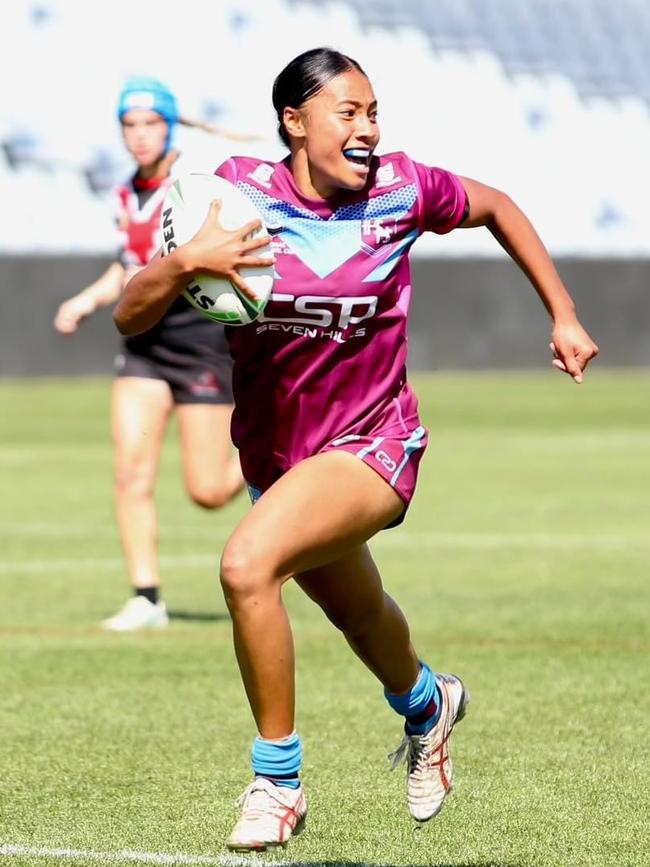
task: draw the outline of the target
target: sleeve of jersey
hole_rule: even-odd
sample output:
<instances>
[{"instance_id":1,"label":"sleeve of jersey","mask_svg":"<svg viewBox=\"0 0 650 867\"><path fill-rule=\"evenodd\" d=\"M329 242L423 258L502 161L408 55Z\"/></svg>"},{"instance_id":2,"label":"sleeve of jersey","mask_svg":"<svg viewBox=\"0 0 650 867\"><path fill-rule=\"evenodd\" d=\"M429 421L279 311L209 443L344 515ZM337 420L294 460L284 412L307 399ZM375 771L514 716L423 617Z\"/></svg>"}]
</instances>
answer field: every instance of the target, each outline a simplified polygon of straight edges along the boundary
<instances>
[{"instance_id":1,"label":"sleeve of jersey","mask_svg":"<svg viewBox=\"0 0 650 867\"><path fill-rule=\"evenodd\" d=\"M429 167L419 163L413 163L419 183L421 231L430 231L440 234L445 234L456 228L461 222L465 213L467 198L464 188L458 176L443 169L433 167Z\"/></svg>"},{"instance_id":2,"label":"sleeve of jersey","mask_svg":"<svg viewBox=\"0 0 650 867\"><path fill-rule=\"evenodd\" d=\"M234 158L231 157L223 163L215 170L214 174L236 185L238 172L237 171L237 165Z\"/></svg>"}]
</instances>

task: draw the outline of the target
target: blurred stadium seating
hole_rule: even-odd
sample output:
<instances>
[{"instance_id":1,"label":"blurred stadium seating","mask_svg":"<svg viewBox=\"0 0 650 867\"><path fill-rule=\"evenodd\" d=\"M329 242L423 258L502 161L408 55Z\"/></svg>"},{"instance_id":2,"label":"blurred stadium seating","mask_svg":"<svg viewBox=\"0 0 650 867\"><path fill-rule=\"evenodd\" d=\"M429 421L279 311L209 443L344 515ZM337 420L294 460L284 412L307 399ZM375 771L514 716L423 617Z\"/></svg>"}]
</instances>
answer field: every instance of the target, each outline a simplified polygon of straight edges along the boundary
<instances>
[{"instance_id":1,"label":"blurred stadium seating","mask_svg":"<svg viewBox=\"0 0 650 867\"><path fill-rule=\"evenodd\" d=\"M383 150L404 149L421 161L443 166L507 190L531 216L554 254L578 256L650 256L650 238L643 191L650 189L650 4L645 0L336 0L226 0L209 4L185 0L182 15L169 3L144 0L94 4L76 0L15 0L2 11L7 48L0 57L3 80L9 83L0 106L0 184L8 201L0 237L0 253L109 252L114 244L107 198L109 186L130 169L113 114L118 90L126 75L142 73L163 77L176 91L184 114L234 129L261 133L262 141L237 145L193 131L179 131L178 142L188 161L207 169L233 150L277 159L283 152L276 137L269 92L274 75L296 53L319 44L331 45L357 58L369 73L380 101ZM438 255L498 255L498 247L486 232L469 232L435 240ZM420 240L419 250L427 253L428 239Z\"/></svg>"}]
</instances>

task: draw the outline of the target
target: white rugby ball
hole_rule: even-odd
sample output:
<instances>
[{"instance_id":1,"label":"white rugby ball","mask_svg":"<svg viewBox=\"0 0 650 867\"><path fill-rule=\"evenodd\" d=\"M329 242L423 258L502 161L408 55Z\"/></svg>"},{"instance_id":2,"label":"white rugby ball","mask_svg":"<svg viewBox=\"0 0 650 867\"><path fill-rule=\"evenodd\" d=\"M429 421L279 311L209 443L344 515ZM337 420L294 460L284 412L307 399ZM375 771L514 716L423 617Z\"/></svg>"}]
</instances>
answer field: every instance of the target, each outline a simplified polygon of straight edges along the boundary
<instances>
[{"instance_id":1,"label":"white rugby ball","mask_svg":"<svg viewBox=\"0 0 650 867\"><path fill-rule=\"evenodd\" d=\"M169 254L177 247L191 240L205 221L211 202L215 199L222 201L218 220L225 230L236 230L252 220L262 220L262 227L250 237L268 234L258 209L234 184L213 174L191 172L178 177L169 189L163 204L160 224L162 239L163 255ZM263 310L272 292L274 269L272 265L262 268L240 268L239 273L255 296L255 302L248 298L229 280L202 274L197 275L183 293L193 306L212 319L228 325L245 325L255 320ZM271 253L267 247L250 252L254 256L267 256Z\"/></svg>"}]
</instances>

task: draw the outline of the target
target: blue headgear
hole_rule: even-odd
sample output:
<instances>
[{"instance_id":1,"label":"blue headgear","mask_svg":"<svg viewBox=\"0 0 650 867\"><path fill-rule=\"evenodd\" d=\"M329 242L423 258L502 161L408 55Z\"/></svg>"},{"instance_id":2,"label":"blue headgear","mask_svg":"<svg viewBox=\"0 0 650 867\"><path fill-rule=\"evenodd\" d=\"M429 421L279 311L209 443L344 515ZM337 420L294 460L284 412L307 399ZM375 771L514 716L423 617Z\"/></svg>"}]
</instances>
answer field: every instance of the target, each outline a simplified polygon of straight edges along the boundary
<instances>
[{"instance_id":1,"label":"blue headgear","mask_svg":"<svg viewBox=\"0 0 650 867\"><path fill-rule=\"evenodd\" d=\"M174 129L179 117L176 98L167 86L155 78L144 76L128 78L119 96L117 113L119 121L129 111L135 109L143 109L153 111L160 115L168 124L168 133L165 143L165 153L170 149Z\"/></svg>"}]
</instances>

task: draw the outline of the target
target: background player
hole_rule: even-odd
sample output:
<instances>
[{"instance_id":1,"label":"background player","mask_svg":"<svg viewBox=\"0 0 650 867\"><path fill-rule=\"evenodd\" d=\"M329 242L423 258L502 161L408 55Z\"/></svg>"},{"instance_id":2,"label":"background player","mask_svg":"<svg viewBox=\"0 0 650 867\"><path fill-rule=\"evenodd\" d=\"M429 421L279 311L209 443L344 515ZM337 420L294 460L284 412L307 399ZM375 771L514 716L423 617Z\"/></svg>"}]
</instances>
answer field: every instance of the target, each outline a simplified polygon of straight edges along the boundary
<instances>
[{"instance_id":1,"label":"background player","mask_svg":"<svg viewBox=\"0 0 650 867\"><path fill-rule=\"evenodd\" d=\"M120 631L167 625L167 609L160 597L160 578L157 561L154 489L161 447L169 418L175 409L179 427L184 481L190 497L203 508L218 508L230 500L243 484L238 458L232 454L229 430L232 407L231 374L232 363L222 327L198 313L183 298L178 298L155 327L145 334L126 339L116 360L117 378L113 386L112 415L116 514L134 594L117 614L104 622L106 628ZM127 149L138 166L133 176L116 190L118 223L123 245L120 255L96 281L60 306L53 324L63 334L73 334L84 319L100 308L116 302L126 279L147 263L159 245L159 221L163 200L171 183L170 170L179 154L171 146L175 126L179 120L176 98L165 85L153 78L129 79L119 97L118 115Z\"/></svg>"},{"instance_id":2,"label":"background player","mask_svg":"<svg viewBox=\"0 0 650 867\"><path fill-rule=\"evenodd\" d=\"M487 226L531 280L552 318L553 363L579 382L597 347L577 320L574 307L546 251L527 218L505 194L477 182L413 162L404 152L375 156L379 138L376 100L369 81L356 61L328 49L315 49L294 59L277 77L272 94L282 138L291 152L285 161L271 165L245 157L231 158L218 172L239 185L278 229L272 244L280 283L262 319L229 335L234 359L235 412L232 433L256 504L235 530L222 554L221 579L233 621L236 655L258 731L251 758L255 778L241 797L242 814L227 845L234 849L261 849L286 842L301 826L307 811L300 781L301 743L294 727L294 659L291 632L280 591L291 576L316 601L383 686L389 705L405 718L405 737L393 758L407 757L407 797L410 814L422 822L437 814L452 783L452 766L448 751L450 731L466 710L467 693L457 676L435 674L417 657L404 616L384 590L366 543L377 531L401 522L414 491L417 469L428 436L418 417L417 402L406 381L406 322L410 290L408 249L422 231L447 232L459 226ZM114 314L120 331L134 333L153 324L197 271L233 276L245 252L261 247L260 241L245 241L253 223L234 233L220 230L216 203L196 236L166 259L156 258L130 281Z\"/></svg>"}]
</instances>

